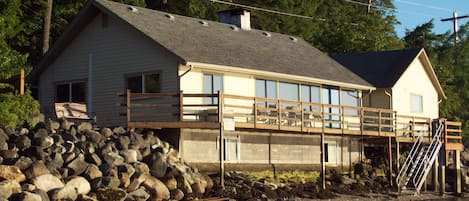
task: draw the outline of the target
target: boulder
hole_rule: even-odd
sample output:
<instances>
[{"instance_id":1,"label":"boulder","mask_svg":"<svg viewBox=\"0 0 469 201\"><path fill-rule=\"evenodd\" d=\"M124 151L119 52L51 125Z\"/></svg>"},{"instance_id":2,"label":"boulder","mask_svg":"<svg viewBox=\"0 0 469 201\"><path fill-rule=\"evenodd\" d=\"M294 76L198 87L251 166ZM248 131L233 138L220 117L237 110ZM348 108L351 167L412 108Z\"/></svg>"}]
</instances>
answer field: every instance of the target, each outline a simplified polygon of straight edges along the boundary
<instances>
[{"instance_id":1,"label":"boulder","mask_svg":"<svg viewBox=\"0 0 469 201\"><path fill-rule=\"evenodd\" d=\"M109 153L103 155L103 158L106 163L112 167L113 166L118 166L124 163L124 158L117 153L113 152L109 152Z\"/></svg>"},{"instance_id":2,"label":"boulder","mask_svg":"<svg viewBox=\"0 0 469 201\"><path fill-rule=\"evenodd\" d=\"M18 200L21 201L42 201L42 199L41 195L35 193L27 192L23 192L18 195Z\"/></svg>"},{"instance_id":3,"label":"boulder","mask_svg":"<svg viewBox=\"0 0 469 201\"><path fill-rule=\"evenodd\" d=\"M13 194L21 192L21 187L19 183L13 180L5 180L0 182L0 200L6 200Z\"/></svg>"},{"instance_id":4,"label":"boulder","mask_svg":"<svg viewBox=\"0 0 469 201\"><path fill-rule=\"evenodd\" d=\"M51 198L54 200L65 200L69 199L72 200L76 200L79 195L85 195L89 193L91 189L91 187L89 183L85 178L81 177L74 177L66 183L64 187L60 189L53 190L51 194Z\"/></svg>"},{"instance_id":5,"label":"boulder","mask_svg":"<svg viewBox=\"0 0 469 201\"><path fill-rule=\"evenodd\" d=\"M119 153L124 157L125 164L126 163L134 163L138 161L137 158L138 155L136 150L130 149L126 150L124 150Z\"/></svg>"},{"instance_id":6,"label":"boulder","mask_svg":"<svg viewBox=\"0 0 469 201\"><path fill-rule=\"evenodd\" d=\"M125 199L127 195L125 191L121 189L115 188L101 188L97 190L96 195L97 199L100 201L121 201Z\"/></svg>"},{"instance_id":7,"label":"boulder","mask_svg":"<svg viewBox=\"0 0 469 201\"><path fill-rule=\"evenodd\" d=\"M118 144L121 150L127 150L129 146L130 142L130 140L128 136L122 136L124 135L120 136L119 135L118 141L119 143Z\"/></svg>"},{"instance_id":8,"label":"boulder","mask_svg":"<svg viewBox=\"0 0 469 201\"><path fill-rule=\"evenodd\" d=\"M157 201L162 200L166 200L170 198L170 193L168 189L164 184L164 183L157 179L157 178L148 175L145 180L142 184L150 193L151 197L151 200L155 200Z\"/></svg>"},{"instance_id":9,"label":"boulder","mask_svg":"<svg viewBox=\"0 0 469 201\"><path fill-rule=\"evenodd\" d=\"M91 130L89 130L84 132L86 137L88 141L99 144L103 139L104 141L104 136L99 133L99 132Z\"/></svg>"},{"instance_id":10,"label":"boulder","mask_svg":"<svg viewBox=\"0 0 469 201\"><path fill-rule=\"evenodd\" d=\"M183 199L184 197L184 193L179 189L175 189L170 192L171 196L171 198L170 196L171 200L175 200L178 201Z\"/></svg>"},{"instance_id":11,"label":"boulder","mask_svg":"<svg viewBox=\"0 0 469 201\"><path fill-rule=\"evenodd\" d=\"M113 129L113 133L117 135L121 135L126 133L127 132L123 127L119 126L120 127L116 127Z\"/></svg>"},{"instance_id":12,"label":"boulder","mask_svg":"<svg viewBox=\"0 0 469 201\"><path fill-rule=\"evenodd\" d=\"M140 188L127 194L127 196L125 200L132 201L145 201L149 199L150 198L150 194L147 193L144 189Z\"/></svg>"},{"instance_id":13,"label":"boulder","mask_svg":"<svg viewBox=\"0 0 469 201\"><path fill-rule=\"evenodd\" d=\"M52 137L48 136L40 136L42 137L38 137L34 139L36 143L36 145L43 149L47 149L48 148L54 144L54 139Z\"/></svg>"},{"instance_id":14,"label":"boulder","mask_svg":"<svg viewBox=\"0 0 469 201\"><path fill-rule=\"evenodd\" d=\"M41 175L33 179L33 183L37 188L42 190L46 192L48 192L53 189L59 189L64 187L64 183L57 177L50 174L43 174L45 175Z\"/></svg>"},{"instance_id":15,"label":"boulder","mask_svg":"<svg viewBox=\"0 0 469 201\"><path fill-rule=\"evenodd\" d=\"M106 138L108 138L112 136L113 135L113 131L109 128L102 128L100 131L101 135L102 135Z\"/></svg>"},{"instance_id":16,"label":"boulder","mask_svg":"<svg viewBox=\"0 0 469 201\"><path fill-rule=\"evenodd\" d=\"M5 140L0 138L0 150L8 150L8 144Z\"/></svg>"},{"instance_id":17,"label":"boulder","mask_svg":"<svg viewBox=\"0 0 469 201\"><path fill-rule=\"evenodd\" d=\"M72 175L79 175L83 173L85 171L89 164L81 157L77 157L71 162L66 166L73 171Z\"/></svg>"},{"instance_id":18,"label":"boulder","mask_svg":"<svg viewBox=\"0 0 469 201\"><path fill-rule=\"evenodd\" d=\"M25 135L24 135L17 137L15 140L15 146L21 151L23 151L31 147L31 141L29 137Z\"/></svg>"},{"instance_id":19,"label":"boulder","mask_svg":"<svg viewBox=\"0 0 469 201\"><path fill-rule=\"evenodd\" d=\"M60 128L64 130L69 130L71 126L71 123L65 119L64 118L60 118L62 119L59 119L60 124Z\"/></svg>"},{"instance_id":20,"label":"boulder","mask_svg":"<svg viewBox=\"0 0 469 201\"><path fill-rule=\"evenodd\" d=\"M129 192L137 190L140 186L146 179L149 175L150 174L140 174L140 175L132 177L131 180L131 182L129 186L127 187L127 191L129 191Z\"/></svg>"},{"instance_id":21,"label":"boulder","mask_svg":"<svg viewBox=\"0 0 469 201\"><path fill-rule=\"evenodd\" d=\"M102 182L102 186L109 188L117 188L119 187L121 182L120 183L120 179L116 176L105 176L104 178L103 176Z\"/></svg>"},{"instance_id":22,"label":"boulder","mask_svg":"<svg viewBox=\"0 0 469 201\"><path fill-rule=\"evenodd\" d=\"M88 122L82 122L78 125L77 130L78 133L83 133L83 132L92 130L93 128L92 124Z\"/></svg>"},{"instance_id":23,"label":"boulder","mask_svg":"<svg viewBox=\"0 0 469 201\"><path fill-rule=\"evenodd\" d=\"M103 175L99 168L94 164L90 164L87 168L83 174L83 178L84 177L89 181L92 188L95 189L101 185L102 177Z\"/></svg>"},{"instance_id":24,"label":"boulder","mask_svg":"<svg viewBox=\"0 0 469 201\"><path fill-rule=\"evenodd\" d=\"M166 179L164 182L164 183L170 191L173 190L177 189L177 181L173 176L172 178Z\"/></svg>"},{"instance_id":25,"label":"boulder","mask_svg":"<svg viewBox=\"0 0 469 201\"><path fill-rule=\"evenodd\" d=\"M150 165L150 173L154 176L158 178L161 178L165 176L167 169L168 166L165 160L164 161L164 156L163 154L159 152L152 153L150 161L148 161Z\"/></svg>"},{"instance_id":26,"label":"boulder","mask_svg":"<svg viewBox=\"0 0 469 201\"><path fill-rule=\"evenodd\" d=\"M56 133L56 132L60 127L60 123L56 121L49 119L44 123L46 123L46 127L52 131L52 133Z\"/></svg>"},{"instance_id":27,"label":"boulder","mask_svg":"<svg viewBox=\"0 0 469 201\"><path fill-rule=\"evenodd\" d=\"M102 160L101 159L96 153L91 153L93 154L87 154L85 158L86 162L97 165L98 166L100 166L102 164Z\"/></svg>"},{"instance_id":28,"label":"boulder","mask_svg":"<svg viewBox=\"0 0 469 201\"><path fill-rule=\"evenodd\" d=\"M0 165L0 179L8 180L12 180L17 182L20 183L26 180L26 177L21 171L18 167L14 166Z\"/></svg>"},{"instance_id":29,"label":"boulder","mask_svg":"<svg viewBox=\"0 0 469 201\"><path fill-rule=\"evenodd\" d=\"M31 179L30 180L42 175L49 174L50 172L49 170L44 163L44 161L40 160L35 162L30 166L30 167L26 169L25 174L27 179ZM25 160L27 160L26 158Z\"/></svg>"}]
</instances>

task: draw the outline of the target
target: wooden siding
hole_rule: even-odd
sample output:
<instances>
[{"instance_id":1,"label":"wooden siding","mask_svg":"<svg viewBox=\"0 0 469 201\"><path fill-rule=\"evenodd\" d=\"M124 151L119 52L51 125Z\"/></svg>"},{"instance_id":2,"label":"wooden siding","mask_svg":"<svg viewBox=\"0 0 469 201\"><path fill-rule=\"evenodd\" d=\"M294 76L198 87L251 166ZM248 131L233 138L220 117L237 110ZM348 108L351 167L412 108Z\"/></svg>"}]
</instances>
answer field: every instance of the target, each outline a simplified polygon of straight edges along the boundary
<instances>
[{"instance_id":1,"label":"wooden siding","mask_svg":"<svg viewBox=\"0 0 469 201\"><path fill-rule=\"evenodd\" d=\"M118 101L116 94L125 90L126 76L143 72L160 72L161 92L167 92L176 93L179 89L177 72L178 70L178 63L175 56L159 45L147 38L141 33L133 29L128 25L113 18L108 18L108 26L103 28L100 15L97 15L82 31L64 50L57 58L41 75L39 85L39 99L43 110L49 116L53 116L49 108L54 103L55 95L55 83L63 81L80 80L87 82L88 74L88 70L89 54L92 54L92 63L93 68L92 72L93 84L92 90L93 102L93 109L97 116L97 123L102 126L119 125L125 124L125 117L118 115L123 112L122 108L117 105Z\"/></svg>"}]
</instances>

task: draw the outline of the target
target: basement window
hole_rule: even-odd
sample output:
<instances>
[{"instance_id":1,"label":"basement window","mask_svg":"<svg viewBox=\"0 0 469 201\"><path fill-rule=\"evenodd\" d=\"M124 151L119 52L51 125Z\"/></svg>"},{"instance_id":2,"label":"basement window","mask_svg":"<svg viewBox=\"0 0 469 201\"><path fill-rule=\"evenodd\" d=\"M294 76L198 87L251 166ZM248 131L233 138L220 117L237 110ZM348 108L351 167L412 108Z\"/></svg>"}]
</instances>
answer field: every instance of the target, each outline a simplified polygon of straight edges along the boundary
<instances>
[{"instance_id":1,"label":"basement window","mask_svg":"<svg viewBox=\"0 0 469 201\"><path fill-rule=\"evenodd\" d=\"M128 90L129 88L132 93L160 93L160 74L156 73L143 73L145 74L141 74L127 77L127 88Z\"/></svg>"},{"instance_id":2,"label":"basement window","mask_svg":"<svg viewBox=\"0 0 469 201\"><path fill-rule=\"evenodd\" d=\"M66 82L68 83L64 83L58 84L56 86L56 102L70 102L81 103L85 103L86 99L86 86L85 82Z\"/></svg>"},{"instance_id":3,"label":"basement window","mask_svg":"<svg viewBox=\"0 0 469 201\"><path fill-rule=\"evenodd\" d=\"M223 141L224 143L224 154L223 158L225 162L239 162L240 160L240 140L239 136L235 137L234 136L232 137L224 137ZM217 141L216 146L217 144L217 150L219 150L220 149L219 144L219 138L217 135Z\"/></svg>"},{"instance_id":4,"label":"basement window","mask_svg":"<svg viewBox=\"0 0 469 201\"><path fill-rule=\"evenodd\" d=\"M324 148L325 154L324 152L325 158L325 162L331 164L333 164L337 163L337 144L334 142L327 142L329 143L324 143Z\"/></svg>"}]
</instances>

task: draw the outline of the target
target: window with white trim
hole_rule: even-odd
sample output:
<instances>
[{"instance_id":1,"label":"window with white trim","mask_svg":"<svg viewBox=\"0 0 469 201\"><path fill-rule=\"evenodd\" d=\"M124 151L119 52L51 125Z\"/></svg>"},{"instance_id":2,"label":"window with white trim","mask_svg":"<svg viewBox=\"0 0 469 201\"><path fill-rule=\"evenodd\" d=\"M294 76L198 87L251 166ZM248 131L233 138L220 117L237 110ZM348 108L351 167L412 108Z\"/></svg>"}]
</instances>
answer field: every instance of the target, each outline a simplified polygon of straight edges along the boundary
<instances>
[{"instance_id":1,"label":"window with white trim","mask_svg":"<svg viewBox=\"0 0 469 201\"><path fill-rule=\"evenodd\" d=\"M411 112L416 113L422 113L423 111L423 97L421 95L411 94Z\"/></svg>"}]
</instances>

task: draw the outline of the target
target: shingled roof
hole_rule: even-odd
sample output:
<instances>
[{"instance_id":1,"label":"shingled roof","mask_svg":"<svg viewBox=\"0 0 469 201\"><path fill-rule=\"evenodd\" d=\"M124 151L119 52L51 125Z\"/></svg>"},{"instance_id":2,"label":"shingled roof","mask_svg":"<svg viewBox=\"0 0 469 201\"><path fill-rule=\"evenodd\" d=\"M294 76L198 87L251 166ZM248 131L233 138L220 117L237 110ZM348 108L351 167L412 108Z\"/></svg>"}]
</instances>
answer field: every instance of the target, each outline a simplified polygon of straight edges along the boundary
<instances>
[{"instance_id":1,"label":"shingled roof","mask_svg":"<svg viewBox=\"0 0 469 201\"><path fill-rule=\"evenodd\" d=\"M373 88L370 84L317 49L302 39L277 33L268 33L257 29L246 30L240 29L228 24L176 15L149 9L135 7L105 0L94 0L85 9L95 12L104 12L121 20L142 33L152 40L165 48L181 59L182 64L193 62L243 68L302 76L357 85L367 88ZM48 62L43 62L38 67L43 68ZM86 16L86 11L80 17Z\"/></svg>"},{"instance_id":2,"label":"shingled roof","mask_svg":"<svg viewBox=\"0 0 469 201\"><path fill-rule=\"evenodd\" d=\"M378 88L392 88L397 81L413 60L417 57L421 50L421 48L416 49L406 49L386 51L374 52L343 54L331 55L334 59L373 85Z\"/></svg>"}]
</instances>

